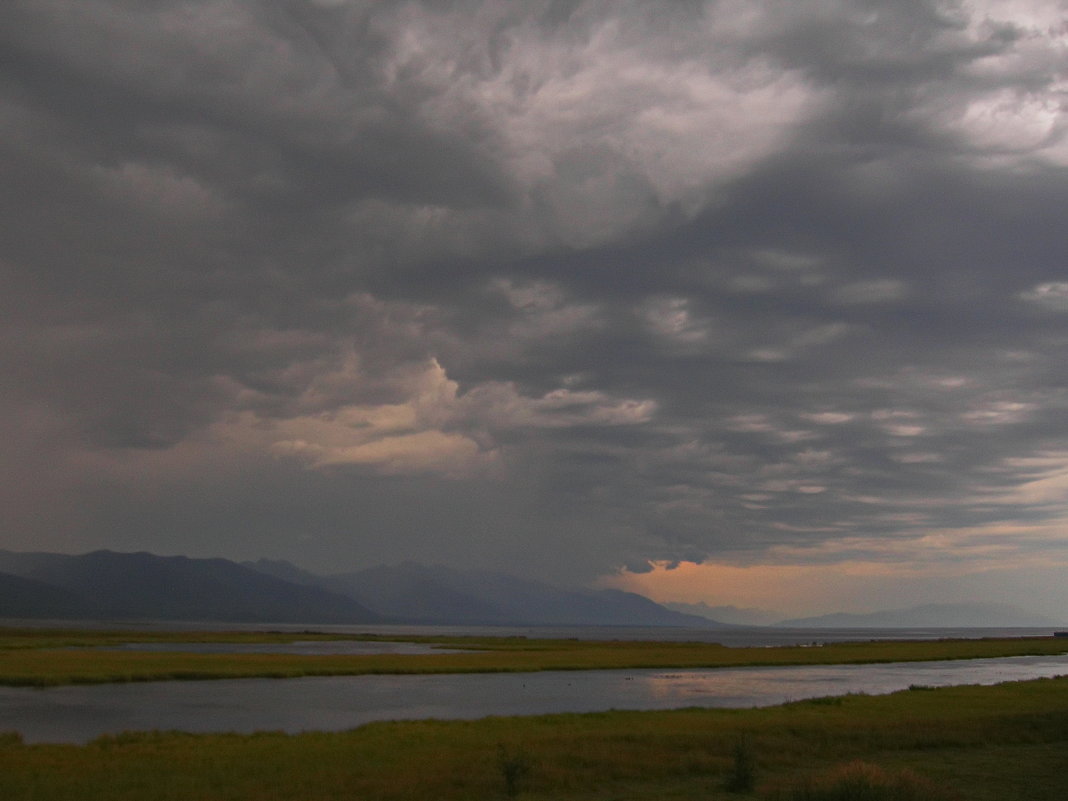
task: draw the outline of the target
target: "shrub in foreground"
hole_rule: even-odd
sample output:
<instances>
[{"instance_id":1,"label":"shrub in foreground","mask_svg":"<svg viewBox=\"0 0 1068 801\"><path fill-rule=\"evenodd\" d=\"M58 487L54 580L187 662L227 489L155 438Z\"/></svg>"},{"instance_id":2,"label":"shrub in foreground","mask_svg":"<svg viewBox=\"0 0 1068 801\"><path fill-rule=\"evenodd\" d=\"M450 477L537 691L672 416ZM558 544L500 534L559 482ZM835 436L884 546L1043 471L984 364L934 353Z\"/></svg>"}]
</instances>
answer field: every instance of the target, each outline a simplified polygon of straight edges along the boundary
<instances>
[{"instance_id":1,"label":"shrub in foreground","mask_svg":"<svg viewBox=\"0 0 1068 801\"><path fill-rule=\"evenodd\" d=\"M748 793L753 791L756 781L756 767L755 758L749 740L743 735L734 745L733 757L731 769L725 782L725 790L736 793Z\"/></svg>"},{"instance_id":2,"label":"shrub in foreground","mask_svg":"<svg viewBox=\"0 0 1068 801\"><path fill-rule=\"evenodd\" d=\"M523 748L510 749L501 743L498 747L498 764L504 784L505 793L507 797L512 798L519 794L520 782L527 776L531 768L531 761L529 756Z\"/></svg>"}]
</instances>

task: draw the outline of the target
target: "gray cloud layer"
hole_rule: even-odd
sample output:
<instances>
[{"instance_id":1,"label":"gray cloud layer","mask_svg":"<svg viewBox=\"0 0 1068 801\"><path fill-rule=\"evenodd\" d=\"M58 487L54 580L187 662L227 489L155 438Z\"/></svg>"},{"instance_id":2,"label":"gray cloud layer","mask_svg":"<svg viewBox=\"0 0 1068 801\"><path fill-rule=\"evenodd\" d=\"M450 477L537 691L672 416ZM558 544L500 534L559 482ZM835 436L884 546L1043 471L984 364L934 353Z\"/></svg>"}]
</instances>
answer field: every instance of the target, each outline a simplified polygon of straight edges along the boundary
<instances>
[{"instance_id":1,"label":"gray cloud layer","mask_svg":"<svg viewBox=\"0 0 1068 801\"><path fill-rule=\"evenodd\" d=\"M0 158L4 179L0 265L4 532L8 547L76 550L97 546L290 558L314 568L410 558L511 566L574 580L654 560L1015 559L1034 552L1064 558L1051 526L1068 516L1066 408L1068 140L1065 136L1068 41L1060 2L605 2L435 3L8 0L0 10ZM949 545L909 551L941 531Z\"/></svg>"}]
</instances>

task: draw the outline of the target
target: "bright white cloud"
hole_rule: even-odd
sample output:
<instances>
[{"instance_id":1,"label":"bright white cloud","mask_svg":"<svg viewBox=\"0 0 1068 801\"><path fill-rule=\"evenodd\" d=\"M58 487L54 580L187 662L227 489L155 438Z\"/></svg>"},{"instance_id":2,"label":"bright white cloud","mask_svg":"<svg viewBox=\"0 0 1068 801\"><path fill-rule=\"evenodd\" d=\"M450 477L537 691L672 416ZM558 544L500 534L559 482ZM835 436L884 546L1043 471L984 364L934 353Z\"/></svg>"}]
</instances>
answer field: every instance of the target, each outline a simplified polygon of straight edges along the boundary
<instances>
[{"instance_id":1,"label":"bright white cloud","mask_svg":"<svg viewBox=\"0 0 1068 801\"><path fill-rule=\"evenodd\" d=\"M466 417L493 430L532 428L564 428L583 425L612 426L642 424L652 420L657 408L656 401L613 398L600 391L557 389L537 398L522 397L513 384L503 382L490 382L473 388L461 398L457 410Z\"/></svg>"},{"instance_id":2,"label":"bright white cloud","mask_svg":"<svg viewBox=\"0 0 1068 801\"><path fill-rule=\"evenodd\" d=\"M670 344L683 347L694 347L707 343L711 334L710 321L694 314L687 299L676 297L650 299L644 304L640 312L648 328L659 338Z\"/></svg>"},{"instance_id":3,"label":"bright white cloud","mask_svg":"<svg viewBox=\"0 0 1068 801\"><path fill-rule=\"evenodd\" d=\"M408 397L401 403L346 405L330 411L278 420L266 420L245 416L239 424L261 430L273 453L299 458L314 469L342 465L364 465L385 474L407 474L430 473L459 477L490 466L498 456L492 448L485 448L469 435L443 429L455 416L458 386L436 362L431 362L422 372L411 377Z\"/></svg>"},{"instance_id":4,"label":"bright white cloud","mask_svg":"<svg viewBox=\"0 0 1068 801\"><path fill-rule=\"evenodd\" d=\"M653 222L667 205L695 211L704 205L709 192L770 153L812 113L820 95L799 72L788 71L737 47L732 37L721 34L719 15L711 8L712 18L651 37L615 16L598 14L594 3L579 8L566 26L551 30L530 19L516 20L508 7L485 3L466 15L446 14L408 5L390 22L381 23L392 40L392 58L386 72L396 81L415 78L434 93L421 109L427 122L442 130L465 131L477 120L496 159L506 166L527 199L550 209L546 233L575 245L589 244Z\"/></svg>"},{"instance_id":5,"label":"bright white cloud","mask_svg":"<svg viewBox=\"0 0 1068 801\"><path fill-rule=\"evenodd\" d=\"M388 381L392 391L405 396L397 403L337 404L338 395L346 386L353 390L370 380L350 358L337 372L314 378L298 406L303 412L287 417L266 417L248 410L215 428L216 437L243 443L248 447L267 449L279 456L296 458L316 469L349 465L363 466L384 474L433 474L456 478L496 470L502 456L495 437L502 432L529 429L562 429L577 426L623 426L643 424L652 420L657 408L655 401L613 398L602 392L559 388L539 397L524 397L511 383L497 382L480 383L461 395L458 383L448 378L443 367L434 360L417 369L405 370ZM334 399L329 410L322 410L324 396Z\"/></svg>"},{"instance_id":6,"label":"bright white cloud","mask_svg":"<svg viewBox=\"0 0 1068 801\"><path fill-rule=\"evenodd\" d=\"M1041 283L1021 293L1019 297L1028 302L1052 311L1068 311L1068 282L1055 281Z\"/></svg>"},{"instance_id":7,"label":"bright white cloud","mask_svg":"<svg viewBox=\"0 0 1068 801\"><path fill-rule=\"evenodd\" d=\"M1030 456L1005 459L1004 466L1007 470L1020 476L1020 482L1008 490L1000 489L992 491L991 495L997 502L1009 505L1023 505L1031 508L1044 507L1063 507L1068 500L1068 451L1058 451Z\"/></svg>"},{"instance_id":8,"label":"bright white cloud","mask_svg":"<svg viewBox=\"0 0 1068 801\"><path fill-rule=\"evenodd\" d=\"M436 431L424 431L408 434L389 435L369 441L346 444L351 435L344 422L337 426L333 420L318 427L304 420L299 428L317 438L312 441L301 439L283 439L274 444L273 449L276 454L295 456L308 462L311 467L320 468L342 465L367 465L386 475L432 473L448 476L466 476L474 469L492 461L493 454L482 452L477 443L465 436ZM285 435L292 426L282 426L279 433Z\"/></svg>"},{"instance_id":9,"label":"bright white cloud","mask_svg":"<svg viewBox=\"0 0 1068 801\"><path fill-rule=\"evenodd\" d=\"M984 403L960 416L968 424L991 425L1004 425L1024 422L1037 407L1034 403L1014 401L998 400Z\"/></svg>"},{"instance_id":10,"label":"bright white cloud","mask_svg":"<svg viewBox=\"0 0 1068 801\"><path fill-rule=\"evenodd\" d=\"M1029 158L1061 165L1068 164L1068 133L1063 112L1068 85L1068 30L1064 23L1064 6L1059 0L967 0L960 5L964 41L970 45L991 44L989 54L971 61L961 72L969 80L960 91L934 99L928 108L940 129L964 140L978 156L994 158L996 163L1020 163Z\"/></svg>"}]
</instances>

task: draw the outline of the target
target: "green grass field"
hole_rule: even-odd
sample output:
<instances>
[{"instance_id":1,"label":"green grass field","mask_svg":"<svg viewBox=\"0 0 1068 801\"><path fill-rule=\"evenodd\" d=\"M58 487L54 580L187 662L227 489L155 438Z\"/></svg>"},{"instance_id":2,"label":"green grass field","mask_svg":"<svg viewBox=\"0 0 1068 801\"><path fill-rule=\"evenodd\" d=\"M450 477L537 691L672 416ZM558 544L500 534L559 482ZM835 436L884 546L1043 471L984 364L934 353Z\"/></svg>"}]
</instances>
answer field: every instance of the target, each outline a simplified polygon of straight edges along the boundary
<instances>
[{"instance_id":1,"label":"green grass field","mask_svg":"<svg viewBox=\"0 0 1068 801\"><path fill-rule=\"evenodd\" d=\"M981 687L963 687L805 701L767 709L605 713L457 721L376 723L343 733L216 735L144 733L105 737L85 746L23 745L13 736L0 739L0 797L8 801L65 799L131 801L177 800L324 801L331 799L489 799L508 798L607 801L727 799L903 799L991 801L1065 799L1068 790L1068 678ZM725 790L736 770L739 743L754 767L751 793Z\"/></svg>"},{"instance_id":2,"label":"green grass field","mask_svg":"<svg viewBox=\"0 0 1068 801\"><path fill-rule=\"evenodd\" d=\"M102 632L25 629L0 629L0 684L12 686L51 686L63 684L164 680L263 677L287 678L318 675L513 672L552 670L680 668L873 663L1068 653L1068 638L1040 638L832 643L821 647L729 648L718 644L633 641L596 641L471 637L393 637L453 649L469 649L467 653L331 655L259 654L200 654L188 652L108 651L97 647L132 642L279 642L316 639L389 639L380 637L305 633L237 632L186 633L172 632Z\"/></svg>"},{"instance_id":3,"label":"green grass field","mask_svg":"<svg viewBox=\"0 0 1068 801\"><path fill-rule=\"evenodd\" d=\"M756 799L771 801L1038 801L1068 798L1068 677L986 687L916 688L891 695L825 698L754 710L689 709L666 712L614 712L458 721L377 722L347 732L288 735L281 733L192 735L173 732L126 733L101 738L86 745L24 745L16 734L0 735L0 801L156 801L326 801L330 799L503 799L598 801ZM98 650L97 646L129 642L275 642L299 639L353 639L349 636L281 633L142 633L0 629L0 683L30 685L182 678L424 672L852 663L1068 653L1068 641L1056 638L847 643L805 648L729 648L707 644L475 638L404 638L473 652L458 654L344 656L340 657Z\"/></svg>"}]
</instances>

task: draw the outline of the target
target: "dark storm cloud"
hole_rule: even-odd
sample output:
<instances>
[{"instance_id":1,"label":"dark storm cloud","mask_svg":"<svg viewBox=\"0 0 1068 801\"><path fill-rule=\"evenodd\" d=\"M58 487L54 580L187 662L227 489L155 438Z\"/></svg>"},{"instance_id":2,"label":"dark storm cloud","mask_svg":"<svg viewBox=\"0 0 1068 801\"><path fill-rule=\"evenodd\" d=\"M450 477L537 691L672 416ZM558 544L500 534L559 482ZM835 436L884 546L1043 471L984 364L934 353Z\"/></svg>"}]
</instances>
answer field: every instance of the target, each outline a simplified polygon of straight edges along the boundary
<instances>
[{"instance_id":1,"label":"dark storm cloud","mask_svg":"<svg viewBox=\"0 0 1068 801\"><path fill-rule=\"evenodd\" d=\"M890 546L935 532L1046 524L1065 516L1065 277L1068 144L1064 139L1065 36L1056 3L626 3L26 2L0 9L0 152L5 186L0 244L4 428L12 547L127 547L292 558L313 566L404 558L523 563L541 574L579 577L651 560L904 558ZM1002 545L1028 552L1057 544L1022 533Z\"/></svg>"}]
</instances>

